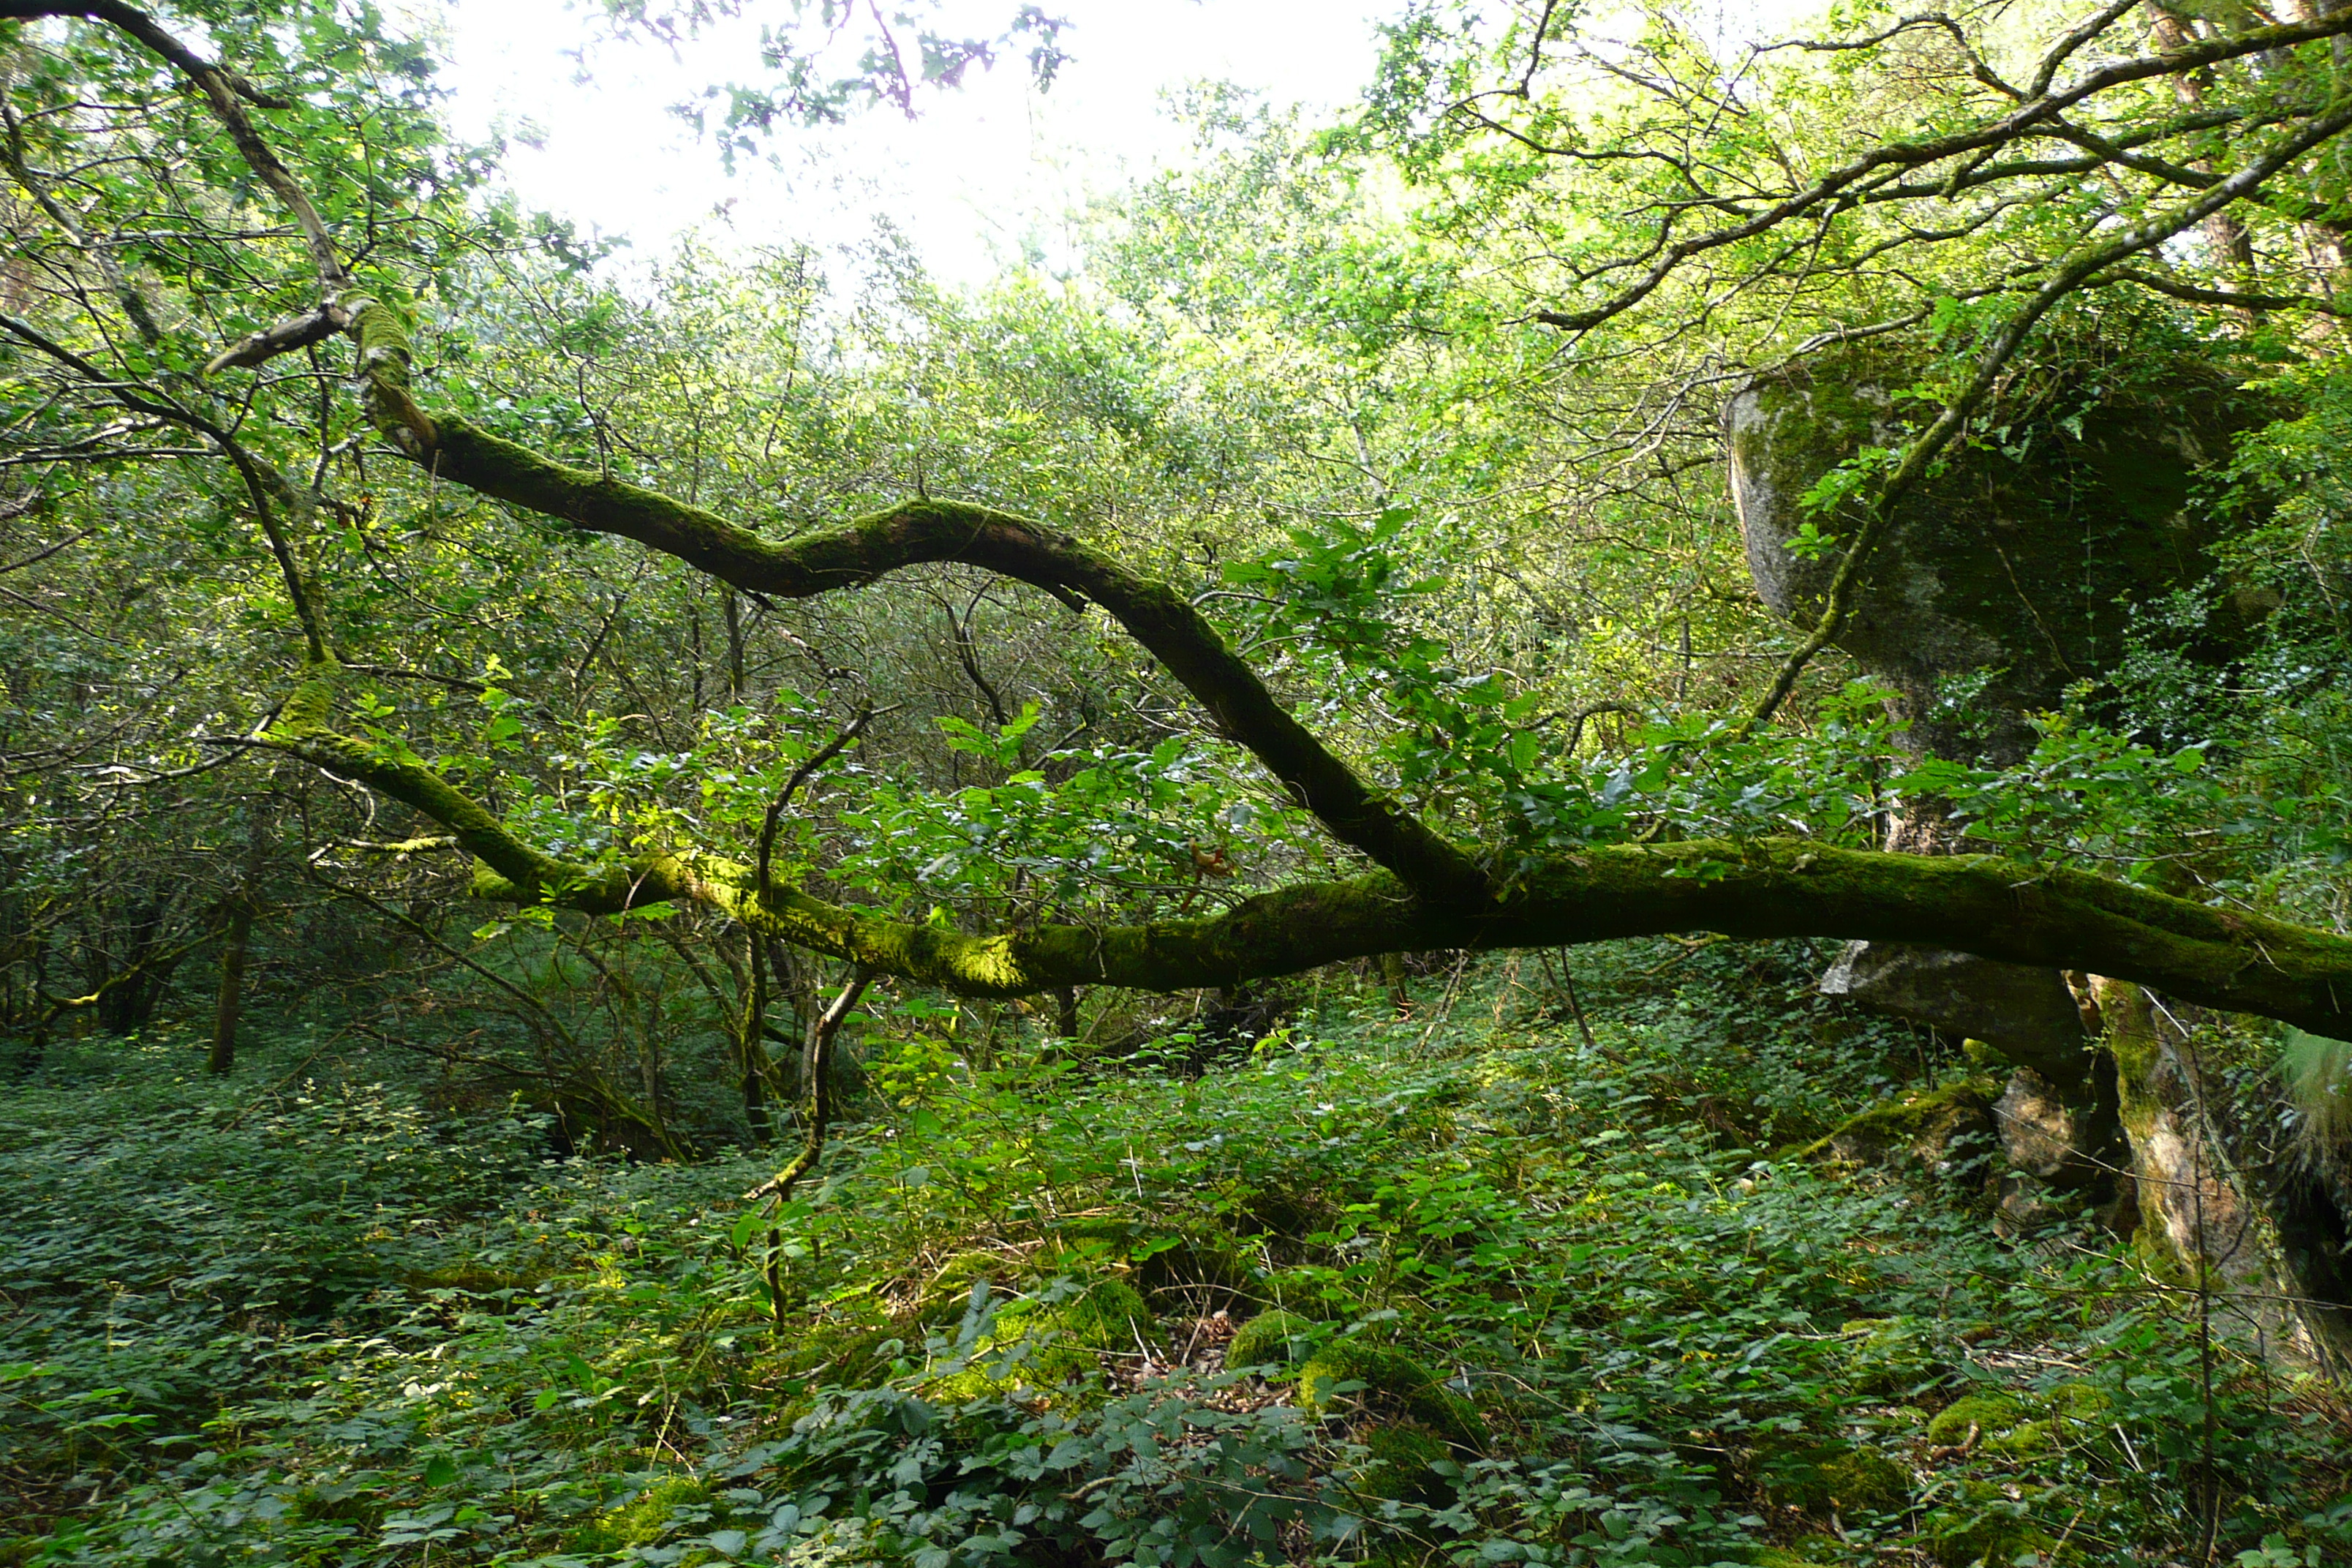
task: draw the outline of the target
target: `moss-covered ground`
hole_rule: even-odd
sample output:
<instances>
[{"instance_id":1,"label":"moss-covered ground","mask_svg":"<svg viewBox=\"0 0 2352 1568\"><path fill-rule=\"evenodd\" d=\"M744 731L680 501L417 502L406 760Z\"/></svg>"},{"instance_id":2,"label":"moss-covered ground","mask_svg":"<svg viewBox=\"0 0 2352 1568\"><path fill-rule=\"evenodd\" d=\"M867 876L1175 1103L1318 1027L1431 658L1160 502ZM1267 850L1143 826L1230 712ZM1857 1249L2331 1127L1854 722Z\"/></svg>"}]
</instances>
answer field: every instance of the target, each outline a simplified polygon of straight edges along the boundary
<instances>
[{"instance_id":1,"label":"moss-covered ground","mask_svg":"<svg viewBox=\"0 0 2352 1568\"><path fill-rule=\"evenodd\" d=\"M743 1204L779 1151L640 1164L559 1159L528 1113L436 1114L433 1085L397 1063L340 1056L291 1025L224 1083L203 1079L193 1035L68 1046L0 1092L0 1563L417 1564L1284 1563L1996 1564L2189 1562L2210 1526L2219 1563L2352 1562L2343 1407L2326 1389L2253 1359L2228 1327L2208 1379L2191 1298L2147 1287L2124 1244L2084 1227L2005 1241L1988 1224L1984 1167L1818 1165L1794 1155L1847 1117L1972 1071L1930 1041L1844 1014L1807 989L1822 956L1793 948L1633 943L1576 953L1590 1044L1537 960L1497 958L1423 985L1402 1020L1380 984L1333 980L1275 1036L1095 1064L1033 1044L975 1066L943 1028L877 1021L861 1042L866 1087L821 1172L781 1216ZM1225 1369L1225 1347L1253 1316L1294 1315L1241 1342L1265 1376Z\"/></svg>"}]
</instances>

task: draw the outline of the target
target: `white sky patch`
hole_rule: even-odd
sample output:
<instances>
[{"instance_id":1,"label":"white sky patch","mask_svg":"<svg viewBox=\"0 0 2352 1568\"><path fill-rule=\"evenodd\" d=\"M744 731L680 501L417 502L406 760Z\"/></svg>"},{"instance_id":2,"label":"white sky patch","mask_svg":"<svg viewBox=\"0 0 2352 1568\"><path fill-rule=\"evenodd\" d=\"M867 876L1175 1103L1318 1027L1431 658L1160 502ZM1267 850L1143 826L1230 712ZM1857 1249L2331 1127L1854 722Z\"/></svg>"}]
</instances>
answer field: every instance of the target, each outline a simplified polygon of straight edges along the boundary
<instances>
[{"instance_id":1,"label":"white sky patch","mask_svg":"<svg viewBox=\"0 0 2352 1568\"><path fill-rule=\"evenodd\" d=\"M867 111L839 131L781 132L772 160L740 159L735 175L724 173L717 149L671 115L668 107L730 80L760 82L756 22L732 24L685 47L677 57L655 43L605 44L590 55L591 79L581 83L572 50L588 35L588 18L561 0L447 0L449 112L461 135L531 127L536 147L512 143L505 173L522 203L607 237L627 236L640 258L660 254L681 234L697 228L722 247L810 242L831 248L862 243L884 216L899 225L942 280L974 284L1031 251L1052 265L1068 256L1066 215L1185 153L1187 133L1166 113L1164 95L1198 80L1228 80L1319 115L1356 100L1372 73L1377 23L1400 10L1402 0L1060 0L1049 8L1073 21L1064 39L1073 57L1049 92L1034 90L1024 60L1005 58L957 90L931 94L912 123L885 107ZM971 32L1011 15L1011 0L975 0Z\"/></svg>"}]
</instances>

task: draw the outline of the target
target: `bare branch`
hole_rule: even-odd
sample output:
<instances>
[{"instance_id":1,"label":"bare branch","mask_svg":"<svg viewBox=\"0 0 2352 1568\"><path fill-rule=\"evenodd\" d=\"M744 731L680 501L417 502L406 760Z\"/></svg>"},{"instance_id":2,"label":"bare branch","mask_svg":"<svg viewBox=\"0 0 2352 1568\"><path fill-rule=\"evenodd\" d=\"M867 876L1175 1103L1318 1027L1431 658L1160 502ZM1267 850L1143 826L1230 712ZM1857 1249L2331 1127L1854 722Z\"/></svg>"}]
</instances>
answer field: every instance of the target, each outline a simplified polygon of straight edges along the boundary
<instances>
[{"instance_id":1,"label":"bare branch","mask_svg":"<svg viewBox=\"0 0 2352 1568\"><path fill-rule=\"evenodd\" d=\"M1894 471L1879 486L1831 583L1822 617L1789 657L1747 722L1750 728L1769 719L1788 696L1809 662L1843 629L1860 585L1862 571L1900 503L1954 438L2041 319L2063 299L2102 271L2179 233L2253 190L2280 168L2352 125L2352 103L2307 121L2264 155L2213 186L2200 197L2120 230L2103 243L2084 246L2058 266L1988 345L1969 382L1906 451Z\"/></svg>"},{"instance_id":2,"label":"bare branch","mask_svg":"<svg viewBox=\"0 0 2352 1568\"><path fill-rule=\"evenodd\" d=\"M797 766L765 812L757 844L756 887L763 889L770 885L773 843L784 811L799 788L856 740L877 714L869 708L862 710L824 745Z\"/></svg>"},{"instance_id":3,"label":"bare branch","mask_svg":"<svg viewBox=\"0 0 2352 1568\"><path fill-rule=\"evenodd\" d=\"M1746 220L1668 243L1662 233L1653 258L1637 279L1609 299L1583 310L1538 310L1531 319L1566 331L1583 331L1614 318L1645 299L1691 258L1759 235L1829 202L1844 199L1864 179L1881 171L1911 169L1986 149L2000 147L2039 131L2069 109L2111 88L2352 32L2352 10L2326 14L2302 22L2251 29L2116 63L2092 71L2063 89L2044 89L1996 121L1931 139L1888 142L1844 163Z\"/></svg>"}]
</instances>

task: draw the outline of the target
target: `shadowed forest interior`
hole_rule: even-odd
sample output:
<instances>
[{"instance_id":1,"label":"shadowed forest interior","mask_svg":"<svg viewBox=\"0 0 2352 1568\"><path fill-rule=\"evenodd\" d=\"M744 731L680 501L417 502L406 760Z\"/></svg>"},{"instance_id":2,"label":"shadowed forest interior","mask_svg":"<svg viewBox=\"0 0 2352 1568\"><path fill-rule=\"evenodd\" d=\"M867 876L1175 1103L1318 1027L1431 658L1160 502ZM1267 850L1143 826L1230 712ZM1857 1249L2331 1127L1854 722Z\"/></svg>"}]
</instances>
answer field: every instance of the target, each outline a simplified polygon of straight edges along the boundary
<instances>
[{"instance_id":1,"label":"shadowed forest interior","mask_svg":"<svg viewBox=\"0 0 2352 1568\"><path fill-rule=\"evenodd\" d=\"M703 235L635 250L526 206L451 116L436 15L331 0L0 0L0 1568L82 1564L1747 1564L1772 1568L2352 1563L2352 9L2021 0L1912 15L1873 2L1772 24L1672 5L1433 0L1365 10L1378 64L1349 106L1312 114L1215 82L1171 97L1190 151L1060 219L1076 240L950 284L889 224L850 247ZM785 161L805 135L922 115L991 75L1043 91L1087 69L1085 24L993 0L609 0L577 11L583 71L756 19L763 46L683 114L713 165Z\"/></svg>"}]
</instances>

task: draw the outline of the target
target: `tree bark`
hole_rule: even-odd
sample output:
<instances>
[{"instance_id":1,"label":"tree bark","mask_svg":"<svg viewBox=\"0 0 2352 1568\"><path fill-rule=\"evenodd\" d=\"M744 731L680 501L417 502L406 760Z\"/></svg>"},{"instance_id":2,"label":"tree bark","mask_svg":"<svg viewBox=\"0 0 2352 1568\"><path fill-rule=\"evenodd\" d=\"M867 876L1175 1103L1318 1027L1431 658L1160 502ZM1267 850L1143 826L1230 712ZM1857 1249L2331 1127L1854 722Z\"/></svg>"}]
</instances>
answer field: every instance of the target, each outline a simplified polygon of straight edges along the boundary
<instances>
[{"instance_id":1,"label":"tree bark","mask_svg":"<svg viewBox=\"0 0 2352 1568\"><path fill-rule=\"evenodd\" d=\"M243 1000L243 988L253 915L250 904L242 900L232 915L220 953L220 973L213 1034L207 1057L207 1071L215 1075L227 1075L233 1068Z\"/></svg>"},{"instance_id":2,"label":"tree bark","mask_svg":"<svg viewBox=\"0 0 2352 1568\"><path fill-rule=\"evenodd\" d=\"M738 1022L737 1039L740 1089L746 1120L754 1139L765 1143L772 1134L767 1095L772 1065L765 1045L769 988L764 941L755 931L748 940L749 976L742 1016Z\"/></svg>"},{"instance_id":3,"label":"tree bark","mask_svg":"<svg viewBox=\"0 0 2352 1568\"><path fill-rule=\"evenodd\" d=\"M308 723L272 731L264 742L362 783L439 821L478 859L477 895L604 913L665 902L704 904L779 941L965 996L1007 998L1085 984L1162 991L1220 987L1391 952L1564 946L1623 937L1702 931L1745 938L1812 936L1926 943L2007 962L2082 970L2144 983L2199 1005L2273 1017L2332 1037L2352 1037L2352 939L2201 904L2072 868L2036 867L1993 856L1925 857L1834 847L1791 837L1609 845L1547 858L1498 894L1426 898L1388 872L1270 890L1214 916L1129 926L1048 925L982 936L893 920L785 886L759 887L751 868L700 853L654 853L614 867L570 864L529 845L419 760ZM325 706L316 693L287 703L289 717Z\"/></svg>"},{"instance_id":4,"label":"tree bark","mask_svg":"<svg viewBox=\"0 0 2352 1568\"><path fill-rule=\"evenodd\" d=\"M262 867L267 839L267 824L261 805L257 803L249 807L247 852L238 889L235 893L219 960L220 973L213 1034L207 1056L207 1071L215 1075L227 1075L233 1068L242 1008L250 936L260 892Z\"/></svg>"},{"instance_id":5,"label":"tree bark","mask_svg":"<svg viewBox=\"0 0 2352 1568\"><path fill-rule=\"evenodd\" d=\"M2131 1145L2134 1184L2141 1218L2135 1255L2160 1286L2236 1297L2235 1310L2262 1325L2271 1344L2340 1380L2352 1373L2352 1177L2344 1150L2305 1126L2273 1076L2233 1086L2200 1064L2194 1010L2168 1005L2141 986L2103 976L2092 980L2117 1072L2121 1117Z\"/></svg>"}]
</instances>

